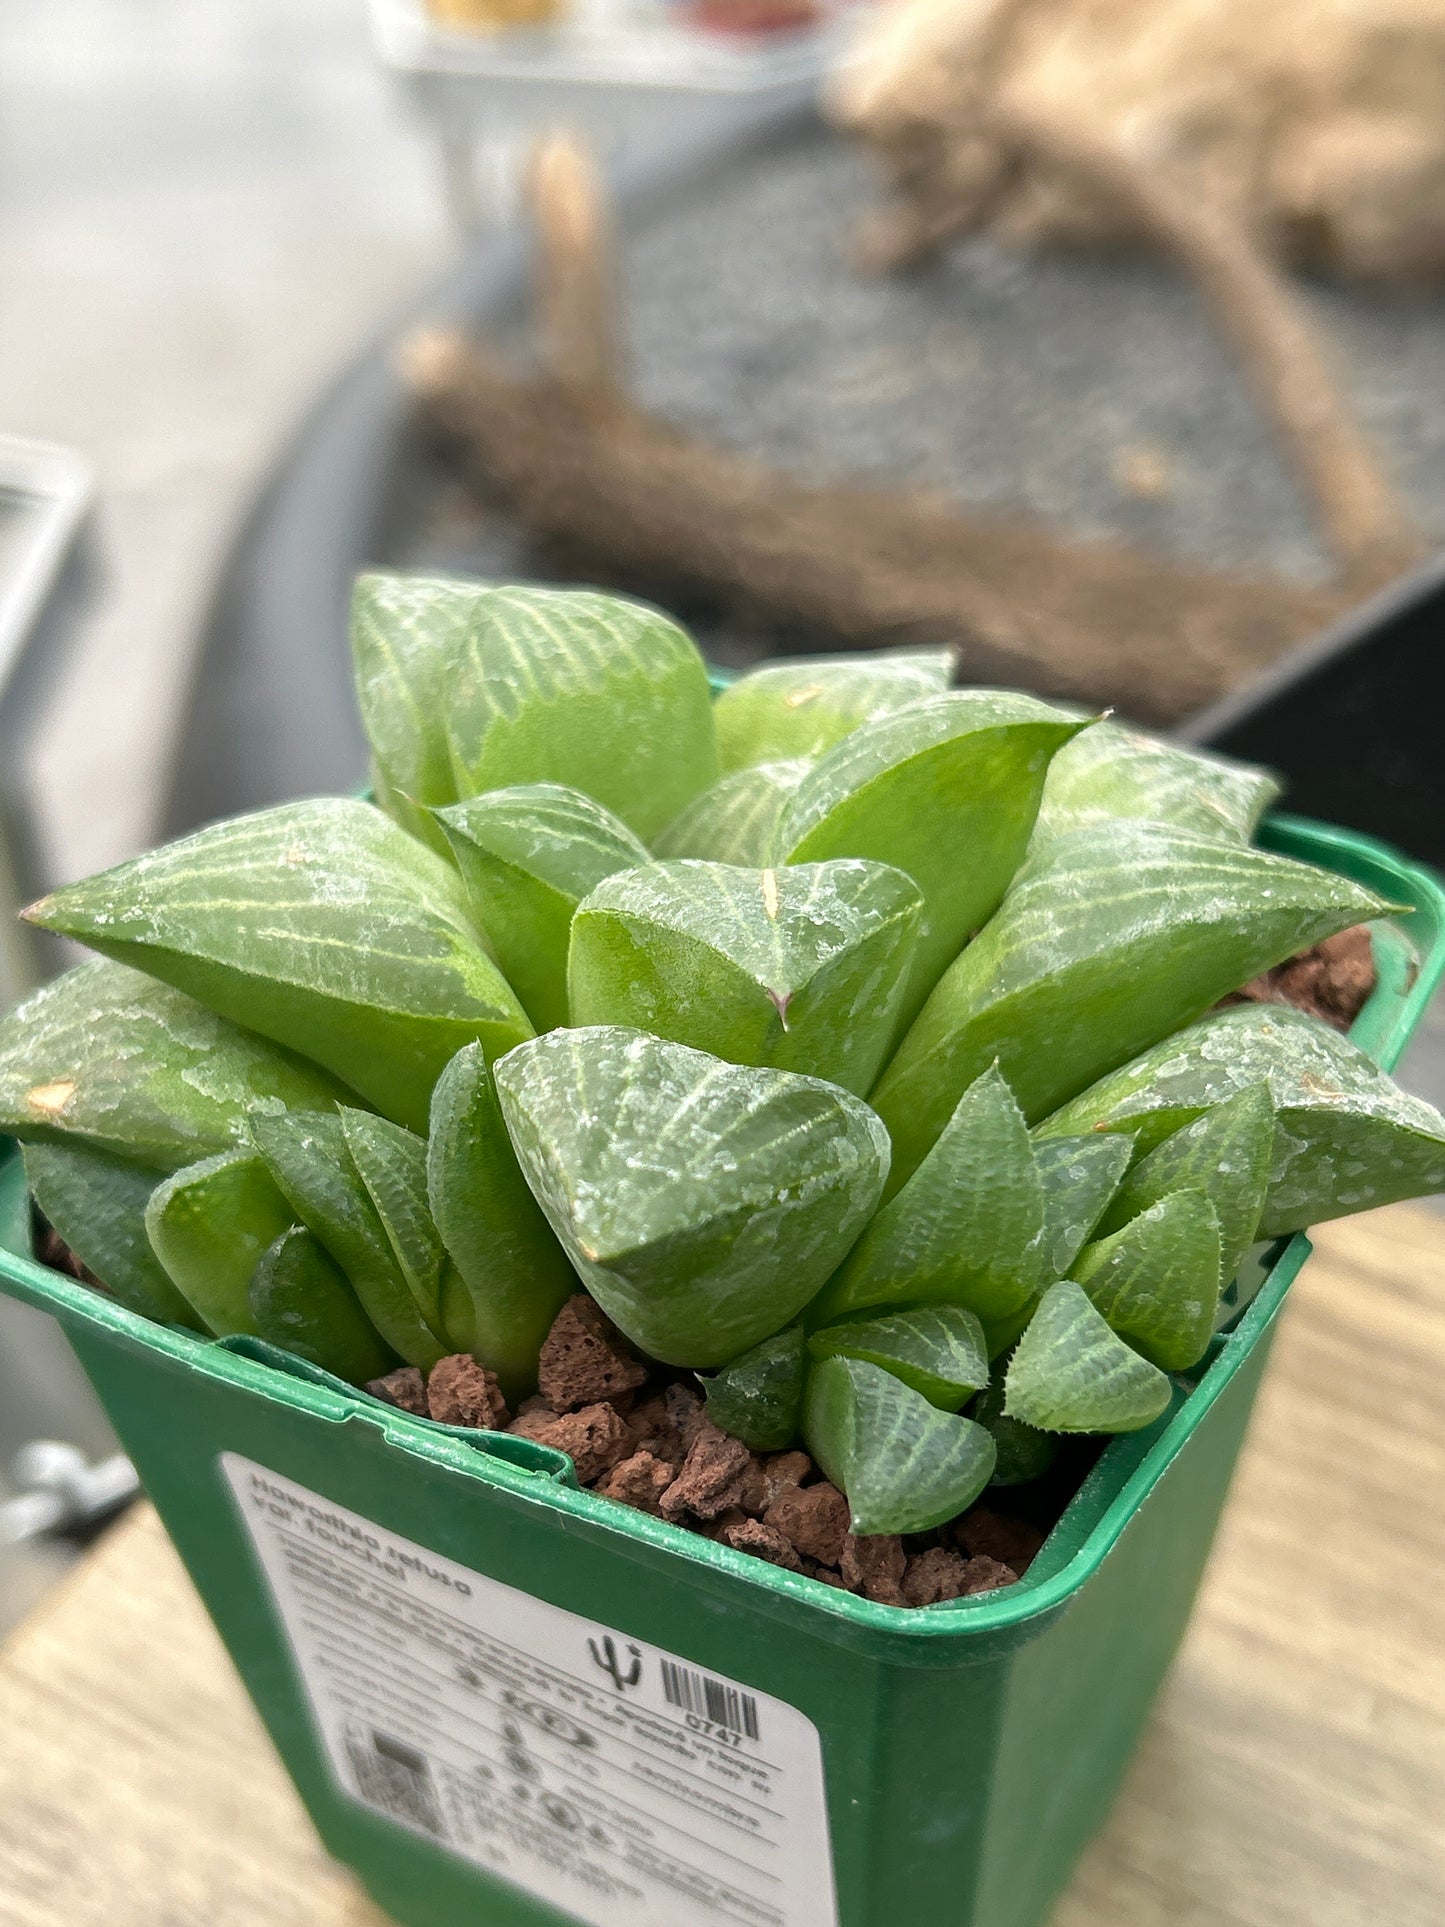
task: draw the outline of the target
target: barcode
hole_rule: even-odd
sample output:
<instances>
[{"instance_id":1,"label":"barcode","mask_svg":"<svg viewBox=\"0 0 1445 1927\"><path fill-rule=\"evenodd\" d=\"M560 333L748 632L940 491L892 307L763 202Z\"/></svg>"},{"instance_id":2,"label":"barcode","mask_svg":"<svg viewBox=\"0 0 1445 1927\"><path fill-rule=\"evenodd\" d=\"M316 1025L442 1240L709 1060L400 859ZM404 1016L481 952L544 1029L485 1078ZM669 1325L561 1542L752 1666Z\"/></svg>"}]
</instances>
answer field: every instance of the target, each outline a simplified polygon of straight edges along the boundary
<instances>
[{"instance_id":1,"label":"barcode","mask_svg":"<svg viewBox=\"0 0 1445 1927\"><path fill-rule=\"evenodd\" d=\"M444 1839L446 1835L429 1760L415 1749L378 1730L364 1735L354 1728L347 1734L347 1746L359 1794L365 1802L385 1815Z\"/></svg>"},{"instance_id":2,"label":"barcode","mask_svg":"<svg viewBox=\"0 0 1445 1927\"><path fill-rule=\"evenodd\" d=\"M755 1741L760 1738L756 1699L737 1688L663 1658L661 1664L665 1697L670 1704Z\"/></svg>"}]
</instances>

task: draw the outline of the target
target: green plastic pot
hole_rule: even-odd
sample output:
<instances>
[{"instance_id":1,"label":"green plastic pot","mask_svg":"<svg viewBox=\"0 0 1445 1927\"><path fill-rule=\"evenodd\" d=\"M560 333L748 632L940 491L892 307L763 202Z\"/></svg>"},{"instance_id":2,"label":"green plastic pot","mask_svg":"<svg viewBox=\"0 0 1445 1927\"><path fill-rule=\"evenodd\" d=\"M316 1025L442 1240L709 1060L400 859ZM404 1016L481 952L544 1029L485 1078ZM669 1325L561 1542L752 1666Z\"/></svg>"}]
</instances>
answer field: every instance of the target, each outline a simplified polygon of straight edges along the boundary
<instances>
[{"instance_id":1,"label":"green plastic pot","mask_svg":"<svg viewBox=\"0 0 1445 1927\"><path fill-rule=\"evenodd\" d=\"M581 1918L602 1927L889 1927L901 1917L961 1927L1036 1927L1108 1808L1192 1606L1286 1292L1311 1251L1303 1235L1263 1252L1189 1394L1149 1430L1110 1442L1023 1581L998 1592L920 1612L884 1607L826 1587L578 1490L568 1460L523 1440L446 1429L392 1410L250 1339L215 1342L152 1325L32 1261L20 1159L0 1163L0 1288L58 1316L137 1467L329 1849L405 1927L526 1927ZM1375 842L1294 819L1272 818L1262 838L1273 849L1330 866L1415 909L1376 940L1381 981L1353 1034L1382 1065L1393 1066L1445 969L1445 897L1433 879Z\"/></svg>"}]
</instances>

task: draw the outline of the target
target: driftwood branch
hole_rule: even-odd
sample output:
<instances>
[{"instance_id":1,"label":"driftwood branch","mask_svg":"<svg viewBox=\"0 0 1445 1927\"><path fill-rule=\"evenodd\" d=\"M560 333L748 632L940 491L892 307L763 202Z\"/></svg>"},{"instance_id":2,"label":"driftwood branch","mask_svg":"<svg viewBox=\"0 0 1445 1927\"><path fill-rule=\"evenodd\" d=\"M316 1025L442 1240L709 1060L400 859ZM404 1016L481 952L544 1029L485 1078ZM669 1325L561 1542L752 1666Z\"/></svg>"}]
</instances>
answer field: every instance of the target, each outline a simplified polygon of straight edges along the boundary
<instances>
[{"instance_id":1,"label":"driftwood branch","mask_svg":"<svg viewBox=\"0 0 1445 1927\"><path fill-rule=\"evenodd\" d=\"M1172 258L1195 283L1304 491L1345 587L1359 594L1382 585L1421 557L1424 546L1411 517L1334 377L1320 341L1284 277L1256 242L1241 215L1153 156L1135 153L1083 113L1069 115L1028 104L1006 84L1007 55L1032 12L1032 0L997 0L963 11L954 0L913 0L880 24L877 56L845 71L834 88L833 108L843 122L878 147L890 171L896 198L865 225L857 245L860 266L883 273L916 267L959 236L988 226L1027 178L1065 179L1117 227Z\"/></svg>"},{"instance_id":2,"label":"driftwood branch","mask_svg":"<svg viewBox=\"0 0 1445 1927\"><path fill-rule=\"evenodd\" d=\"M617 314L613 240L608 206L591 152L573 137L559 133L539 143L531 159L527 193L538 231L536 312L543 356L554 380L579 402L609 408L622 400L623 360Z\"/></svg>"},{"instance_id":3,"label":"driftwood branch","mask_svg":"<svg viewBox=\"0 0 1445 1927\"><path fill-rule=\"evenodd\" d=\"M1143 721L1171 722L1225 692L1338 611L1334 599L1300 589L1156 563L1115 546L1065 544L1022 522L966 517L923 497L804 484L682 435L631 407L600 418L549 377L520 378L492 352L452 333L413 336L402 364L430 422L458 453L481 492L504 499L528 526L618 573L666 589L707 589L737 609L806 626L844 643L863 647L918 640L956 643L968 679L1023 684L1048 694L1117 705Z\"/></svg>"},{"instance_id":4,"label":"driftwood branch","mask_svg":"<svg viewBox=\"0 0 1445 1927\"><path fill-rule=\"evenodd\" d=\"M1163 169L1076 125L1065 126L1003 103L992 114L1008 145L1060 165L1126 211L1142 237L1171 256L1196 284L1231 346L1259 404L1312 502L1322 533L1348 587L1360 592L1383 585L1421 557L1422 543L1413 522L1333 376L1315 333L1285 281L1235 217L1183 188Z\"/></svg>"}]
</instances>

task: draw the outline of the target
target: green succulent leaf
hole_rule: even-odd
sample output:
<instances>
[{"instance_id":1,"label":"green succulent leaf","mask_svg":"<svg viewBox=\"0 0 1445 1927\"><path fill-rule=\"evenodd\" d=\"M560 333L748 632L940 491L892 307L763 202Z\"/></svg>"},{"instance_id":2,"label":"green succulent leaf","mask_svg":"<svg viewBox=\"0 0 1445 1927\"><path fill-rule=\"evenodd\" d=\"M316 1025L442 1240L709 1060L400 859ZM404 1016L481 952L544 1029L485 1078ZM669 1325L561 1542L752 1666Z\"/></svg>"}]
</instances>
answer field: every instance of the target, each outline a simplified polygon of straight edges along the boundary
<instances>
[{"instance_id":1,"label":"green succulent leaf","mask_svg":"<svg viewBox=\"0 0 1445 1927\"><path fill-rule=\"evenodd\" d=\"M1167 742L1114 721L1103 721L1067 743L1050 764L1033 841L1035 848L1054 836L1124 818L1153 820L1210 836L1247 842L1282 787L1268 770Z\"/></svg>"},{"instance_id":2,"label":"green succulent leaf","mask_svg":"<svg viewBox=\"0 0 1445 1927\"><path fill-rule=\"evenodd\" d=\"M1093 1131L1134 1133L1138 1150L1148 1152L1203 1112L1260 1083L1267 1085L1275 1108L1276 1127L1268 1192L1257 1236L1272 1239L1333 1218L1445 1189L1445 1120L1430 1104L1403 1092L1356 1046L1313 1018L1283 1007L1244 1005L1217 1012L1098 1082L1039 1127L1039 1138Z\"/></svg>"},{"instance_id":3,"label":"green succulent leaf","mask_svg":"<svg viewBox=\"0 0 1445 1927\"><path fill-rule=\"evenodd\" d=\"M475 935L457 873L366 802L331 797L290 804L229 820L51 895L26 913L30 920L148 971L239 1024L306 1053L395 1120L424 1129L431 1088L448 1058L474 1038L501 1052L532 1033L524 1012Z\"/></svg>"},{"instance_id":4,"label":"green succulent leaf","mask_svg":"<svg viewBox=\"0 0 1445 1927\"><path fill-rule=\"evenodd\" d=\"M867 1319L845 1321L816 1332L807 1343L813 1359L840 1357L862 1359L891 1373L942 1411L957 1412L989 1381L989 1366L983 1330L974 1314L956 1305L924 1306Z\"/></svg>"},{"instance_id":5,"label":"green succulent leaf","mask_svg":"<svg viewBox=\"0 0 1445 1927\"><path fill-rule=\"evenodd\" d=\"M784 759L818 757L859 726L879 720L916 700L947 690L957 658L951 649L811 657L761 664L736 680L718 696L713 706L720 765L724 773Z\"/></svg>"},{"instance_id":6,"label":"green succulent leaf","mask_svg":"<svg viewBox=\"0 0 1445 1927\"><path fill-rule=\"evenodd\" d=\"M968 1408L966 1415L989 1432L995 1442L996 1460L991 1485L1004 1487L1028 1484L1043 1476L1050 1470L1058 1456L1059 1446L1056 1438L1005 1414L1005 1377L1001 1372Z\"/></svg>"},{"instance_id":7,"label":"green succulent leaf","mask_svg":"<svg viewBox=\"0 0 1445 1927\"><path fill-rule=\"evenodd\" d=\"M887 1139L869 1107L834 1084L773 1069L739 1066L636 1030L602 1026L554 1032L508 1054L493 1069L502 1111L527 1182L584 1282L619 1328L646 1353L669 1364L702 1368L722 1365L795 1318L842 1257L876 1206L887 1169Z\"/></svg>"},{"instance_id":8,"label":"green succulent leaf","mask_svg":"<svg viewBox=\"0 0 1445 1927\"><path fill-rule=\"evenodd\" d=\"M579 1281L526 1183L504 1123L491 1074L479 1045L462 1050L443 1073L433 1094L427 1172L428 1192L433 1218L456 1269L465 1307L444 1301L447 1332L497 1374L509 1401L535 1390L539 1352L559 1309L579 1288Z\"/></svg>"},{"instance_id":9,"label":"green succulent leaf","mask_svg":"<svg viewBox=\"0 0 1445 1927\"><path fill-rule=\"evenodd\" d=\"M1170 1379L1116 1336L1081 1286L1066 1280L1050 1287L1014 1352L1006 1377L1005 1414L1043 1431L1068 1433L1118 1433L1142 1429L1163 1414L1172 1399Z\"/></svg>"},{"instance_id":10,"label":"green succulent leaf","mask_svg":"<svg viewBox=\"0 0 1445 1927\"><path fill-rule=\"evenodd\" d=\"M1070 1275L1075 1258L1098 1227L1105 1218L1106 1211L1124 1179L1133 1155L1133 1141L1124 1136L1096 1135L1085 1137L1038 1139L1033 1147L1044 1198L1043 1273L1050 1282Z\"/></svg>"},{"instance_id":11,"label":"green succulent leaf","mask_svg":"<svg viewBox=\"0 0 1445 1927\"><path fill-rule=\"evenodd\" d=\"M176 1288L151 1250L145 1227L145 1209L157 1175L82 1141L68 1143L35 1142L23 1146L25 1175L34 1202L78 1259L123 1307L159 1322L203 1330L202 1321Z\"/></svg>"},{"instance_id":12,"label":"green succulent leaf","mask_svg":"<svg viewBox=\"0 0 1445 1927\"><path fill-rule=\"evenodd\" d=\"M390 813L398 800L403 804L397 818L414 833L425 823L425 807L450 803L457 795L444 722L456 665L491 589L474 581L374 571L361 574L354 587L351 612L351 648L358 701L379 782L375 786L378 800Z\"/></svg>"},{"instance_id":13,"label":"green succulent leaf","mask_svg":"<svg viewBox=\"0 0 1445 1927\"><path fill-rule=\"evenodd\" d=\"M553 782L497 789L435 813L459 868L474 916L504 974L539 1032L568 1021L566 978L571 918L579 901L611 874L651 862L649 852L619 818L580 792Z\"/></svg>"},{"instance_id":14,"label":"green succulent leaf","mask_svg":"<svg viewBox=\"0 0 1445 1927\"><path fill-rule=\"evenodd\" d=\"M731 771L690 803L654 841L654 853L661 858L696 858L750 867L764 867L769 861L777 825L786 803L813 765L806 759L795 759Z\"/></svg>"},{"instance_id":15,"label":"green succulent leaf","mask_svg":"<svg viewBox=\"0 0 1445 1927\"><path fill-rule=\"evenodd\" d=\"M175 1286L214 1336L255 1333L249 1298L250 1283L261 1254L294 1222L294 1214L257 1153L237 1148L200 1161L163 1180L153 1192L145 1211L145 1227L152 1249Z\"/></svg>"},{"instance_id":16,"label":"green succulent leaf","mask_svg":"<svg viewBox=\"0 0 1445 1927\"><path fill-rule=\"evenodd\" d=\"M395 1359L370 1323L343 1271L311 1232L298 1226L286 1229L260 1256L250 1288L250 1316L256 1333L269 1342L352 1384L361 1385L389 1371Z\"/></svg>"},{"instance_id":17,"label":"green succulent leaf","mask_svg":"<svg viewBox=\"0 0 1445 1927\"><path fill-rule=\"evenodd\" d=\"M1061 836L1028 864L989 926L946 973L871 1096L894 1140L896 1171L911 1172L941 1130L960 1092L989 1064L997 1060L1027 1118L1043 1117L1120 1063L1201 1015L1211 1004L1262 969L1384 908L1374 893L1329 872L1232 843L1150 823L1124 822Z\"/></svg>"},{"instance_id":18,"label":"green succulent leaf","mask_svg":"<svg viewBox=\"0 0 1445 1927\"><path fill-rule=\"evenodd\" d=\"M567 782L596 799L647 842L718 776L709 682L705 664L689 636L668 618L643 604L590 592L508 587L477 590L474 614L458 645L449 647L444 702L432 713L446 728L458 798L501 787L547 781Z\"/></svg>"},{"instance_id":19,"label":"green succulent leaf","mask_svg":"<svg viewBox=\"0 0 1445 1927\"><path fill-rule=\"evenodd\" d=\"M344 1272L375 1329L397 1355L426 1371L450 1349L424 1317L366 1187L350 1155L342 1119L334 1114L294 1113L287 1116L255 1119L252 1128L256 1147L299 1222L317 1238Z\"/></svg>"},{"instance_id":20,"label":"green succulent leaf","mask_svg":"<svg viewBox=\"0 0 1445 1927\"><path fill-rule=\"evenodd\" d=\"M706 1382L707 1414L719 1428L759 1452L782 1451L791 1445L797 1436L809 1364L807 1344L802 1324L797 1322L749 1349Z\"/></svg>"},{"instance_id":21,"label":"green succulent leaf","mask_svg":"<svg viewBox=\"0 0 1445 1927\"><path fill-rule=\"evenodd\" d=\"M1207 1196L1198 1189L1175 1190L1110 1236L1085 1248L1076 1262L1073 1275L1111 1327L1150 1362L1169 1372L1185 1371L1202 1357L1212 1335L1221 1286L1219 1221Z\"/></svg>"},{"instance_id":22,"label":"green succulent leaf","mask_svg":"<svg viewBox=\"0 0 1445 1927\"><path fill-rule=\"evenodd\" d=\"M995 1446L988 1431L966 1418L939 1409L920 1393L877 1365L858 1359L836 1356L815 1364L809 1375L802 1432L811 1455L850 1501L852 1531L860 1536L923 1532L948 1521L971 1505L988 1483L995 1467Z\"/></svg>"},{"instance_id":23,"label":"green succulent leaf","mask_svg":"<svg viewBox=\"0 0 1445 1927\"><path fill-rule=\"evenodd\" d=\"M853 731L821 759L790 798L775 833L775 860L798 863L852 856L893 864L915 879L925 899L925 923L909 1002L915 1009L971 935L993 914L1026 851L1050 758L1087 723L1026 695L976 689L929 697Z\"/></svg>"},{"instance_id":24,"label":"green succulent leaf","mask_svg":"<svg viewBox=\"0 0 1445 1927\"><path fill-rule=\"evenodd\" d=\"M340 1088L318 1068L213 1014L176 990L117 964L97 960L67 971L0 1021L0 1130L19 1139L91 1147L161 1172L174 1170L246 1138L248 1113L325 1108Z\"/></svg>"},{"instance_id":25,"label":"green succulent leaf","mask_svg":"<svg viewBox=\"0 0 1445 1927\"><path fill-rule=\"evenodd\" d=\"M1113 1201L1101 1224L1105 1234L1116 1232L1174 1192L1191 1187L1203 1192L1213 1205L1219 1224L1222 1285L1228 1286L1257 1235L1272 1170L1275 1118L1267 1084L1247 1087L1166 1138L1137 1165ZM1118 1142L1106 1136L1094 1136L1092 1143Z\"/></svg>"},{"instance_id":26,"label":"green succulent leaf","mask_svg":"<svg viewBox=\"0 0 1445 1927\"><path fill-rule=\"evenodd\" d=\"M688 859L623 872L604 881L579 905L572 927L568 990L573 1020L580 1026L624 1023L743 1065L765 1065L829 1079L860 1096L872 1082L893 1038L916 944L922 908L918 889L904 873L882 864L848 859L760 871Z\"/></svg>"},{"instance_id":27,"label":"green succulent leaf","mask_svg":"<svg viewBox=\"0 0 1445 1927\"><path fill-rule=\"evenodd\" d=\"M441 1338L449 1338L441 1314L441 1283L446 1254L428 1202L428 1140L373 1114L342 1106L340 1112L347 1151L364 1186L417 1307L429 1327Z\"/></svg>"},{"instance_id":28,"label":"green succulent leaf","mask_svg":"<svg viewBox=\"0 0 1445 1927\"><path fill-rule=\"evenodd\" d=\"M991 1067L960 1098L941 1136L908 1182L876 1215L808 1313L813 1326L878 1306L941 1303L964 1305L986 1321L1008 1319L1030 1301L1040 1285L1045 1198L1026 1126L1004 1079Z\"/></svg>"}]
</instances>

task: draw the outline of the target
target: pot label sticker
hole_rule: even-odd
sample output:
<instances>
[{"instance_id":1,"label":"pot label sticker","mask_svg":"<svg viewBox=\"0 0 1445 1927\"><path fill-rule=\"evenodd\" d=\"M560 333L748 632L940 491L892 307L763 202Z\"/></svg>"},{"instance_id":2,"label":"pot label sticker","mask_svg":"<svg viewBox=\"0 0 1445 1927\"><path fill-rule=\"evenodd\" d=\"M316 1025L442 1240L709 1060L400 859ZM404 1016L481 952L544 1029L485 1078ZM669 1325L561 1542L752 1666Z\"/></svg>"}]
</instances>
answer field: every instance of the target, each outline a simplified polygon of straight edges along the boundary
<instances>
[{"instance_id":1,"label":"pot label sticker","mask_svg":"<svg viewBox=\"0 0 1445 1927\"><path fill-rule=\"evenodd\" d=\"M819 1738L813 1722L792 1705L449 1561L238 1455L221 1460L274 1596L332 1772L349 1798L594 1927L838 1927Z\"/></svg>"}]
</instances>

